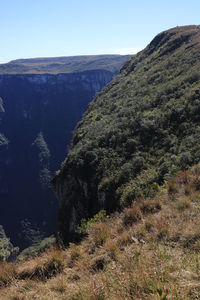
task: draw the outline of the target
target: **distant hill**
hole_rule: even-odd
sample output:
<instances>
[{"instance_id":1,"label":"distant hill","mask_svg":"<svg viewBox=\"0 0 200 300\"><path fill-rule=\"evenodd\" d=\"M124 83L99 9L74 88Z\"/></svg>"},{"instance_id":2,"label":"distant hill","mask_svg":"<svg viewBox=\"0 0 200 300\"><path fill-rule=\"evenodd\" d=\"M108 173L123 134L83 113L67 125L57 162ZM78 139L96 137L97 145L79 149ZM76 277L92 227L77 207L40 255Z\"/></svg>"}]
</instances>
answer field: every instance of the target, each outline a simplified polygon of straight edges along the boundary
<instances>
[{"instance_id":1,"label":"distant hill","mask_svg":"<svg viewBox=\"0 0 200 300\"><path fill-rule=\"evenodd\" d=\"M73 236L77 224L82 218L89 217L102 208L110 212L118 208L128 205L134 200L144 197L152 197L158 189L158 185L162 183L178 170L200 162L200 26L186 26L171 29L158 34L147 47L129 60L122 69L120 74L98 94L77 126L73 136L72 147L57 176L53 182L55 191L60 202L59 227L58 232L65 241Z\"/></svg>"},{"instance_id":2,"label":"distant hill","mask_svg":"<svg viewBox=\"0 0 200 300\"><path fill-rule=\"evenodd\" d=\"M0 74L42 74L47 73L47 74L70 73L100 69L102 70L106 70L116 74L121 66L127 61L130 56L128 55L93 55L89 56L78 56L60 57L44 58L22 59L14 60L8 63L4 64L0 64Z\"/></svg>"}]
</instances>

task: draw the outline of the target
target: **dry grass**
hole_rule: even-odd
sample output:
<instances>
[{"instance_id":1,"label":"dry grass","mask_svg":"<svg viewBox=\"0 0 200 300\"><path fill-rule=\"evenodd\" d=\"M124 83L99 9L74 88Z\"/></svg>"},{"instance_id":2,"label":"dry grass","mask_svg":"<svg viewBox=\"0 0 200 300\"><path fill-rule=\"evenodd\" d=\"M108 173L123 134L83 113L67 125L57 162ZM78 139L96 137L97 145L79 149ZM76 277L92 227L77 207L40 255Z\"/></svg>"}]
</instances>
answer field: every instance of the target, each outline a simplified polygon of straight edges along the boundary
<instances>
[{"instance_id":1,"label":"dry grass","mask_svg":"<svg viewBox=\"0 0 200 300\"><path fill-rule=\"evenodd\" d=\"M103 222L93 223L90 229L90 235L95 246L101 246L105 243L109 236L110 232L110 228Z\"/></svg>"},{"instance_id":2,"label":"dry grass","mask_svg":"<svg viewBox=\"0 0 200 300\"><path fill-rule=\"evenodd\" d=\"M11 263L1 262L0 265L0 289L3 286L9 285L16 277L17 276L16 267L15 265Z\"/></svg>"},{"instance_id":3,"label":"dry grass","mask_svg":"<svg viewBox=\"0 0 200 300\"><path fill-rule=\"evenodd\" d=\"M137 222L137 221L141 220L142 216L142 213L140 208L137 204L133 204L133 206L129 208L126 208L124 212L123 222L125 226L127 226L132 225L132 224Z\"/></svg>"},{"instance_id":4,"label":"dry grass","mask_svg":"<svg viewBox=\"0 0 200 300\"><path fill-rule=\"evenodd\" d=\"M43 255L35 259L33 259L20 265L18 269L18 278L21 279L29 279L46 280L54 276L58 273L62 272L63 268L63 254L61 250L54 248L52 248Z\"/></svg>"},{"instance_id":5,"label":"dry grass","mask_svg":"<svg viewBox=\"0 0 200 300\"><path fill-rule=\"evenodd\" d=\"M78 245L72 244L65 250L52 249L35 259L22 263L15 264L0 264L0 299L5 300L10 299L14 300L31 299L95 300L154 299L200 299L200 221L199 217L200 207L200 192L198 186L198 180L200 172L200 168L196 167L189 171L181 173L162 188L156 199L142 199L120 213L113 215L104 222L97 222L91 226L88 236Z\"/></svg>"}]
</instances>

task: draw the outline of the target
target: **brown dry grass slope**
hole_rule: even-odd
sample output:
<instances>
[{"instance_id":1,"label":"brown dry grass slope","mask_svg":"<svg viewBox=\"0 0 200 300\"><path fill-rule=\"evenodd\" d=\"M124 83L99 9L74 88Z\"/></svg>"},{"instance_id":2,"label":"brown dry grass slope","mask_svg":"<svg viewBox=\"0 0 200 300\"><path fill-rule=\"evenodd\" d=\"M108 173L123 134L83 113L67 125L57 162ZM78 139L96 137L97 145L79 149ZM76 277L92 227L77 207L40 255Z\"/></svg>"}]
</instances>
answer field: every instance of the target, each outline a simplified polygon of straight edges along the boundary
<instances>
[{"instance_id":1,"label":"brown dry grass slope","mask_svg":"<svg viewBox=\"0 0 200 300\"><path fill-rule=\"evenodd\" d=\"M52 249L35 259L15 264L1 263L0 268L0 299L10 299L14 300L31 299L96 300L111 299L115 300L130 299L200 299L200 220L199 216L200 206L200 166L196 165L189 171L182 172L161 187L155 199L142 199L120 213L116 213L102 221L91 224L86 238L79 244L72 244L66 249Z\"/></svg>"}]
</instances>

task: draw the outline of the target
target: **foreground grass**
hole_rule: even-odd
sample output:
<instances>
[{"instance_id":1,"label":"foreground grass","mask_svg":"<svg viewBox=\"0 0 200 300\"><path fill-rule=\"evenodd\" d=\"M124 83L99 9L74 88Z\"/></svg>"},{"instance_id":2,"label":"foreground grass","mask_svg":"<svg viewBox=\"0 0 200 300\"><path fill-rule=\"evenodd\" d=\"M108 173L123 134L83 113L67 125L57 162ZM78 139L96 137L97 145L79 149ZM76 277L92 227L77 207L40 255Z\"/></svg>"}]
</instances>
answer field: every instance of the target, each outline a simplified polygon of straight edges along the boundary
<instances>
[{"instance_id":1,"label":"foreground grass","mask_svg":"<svg viewBox=\"0 0 200 300\"><path fill-rule=\"evenodd\" d=\"M136 299L200 299L200 220L199 216L200 206L200 167L196 166L190 171L186 171L179 174L163 186L155 199L141 199L130 207L125 209L122 213L117 213L103 221L98 221L90 224L87 237L78 245L70 244L69 248L63 250L52 248L37 258L15 264L4 263L0 265L0 299L10 299L14 300L31 299L67 299L71 300Z\"/></svg>"}]
</instances>

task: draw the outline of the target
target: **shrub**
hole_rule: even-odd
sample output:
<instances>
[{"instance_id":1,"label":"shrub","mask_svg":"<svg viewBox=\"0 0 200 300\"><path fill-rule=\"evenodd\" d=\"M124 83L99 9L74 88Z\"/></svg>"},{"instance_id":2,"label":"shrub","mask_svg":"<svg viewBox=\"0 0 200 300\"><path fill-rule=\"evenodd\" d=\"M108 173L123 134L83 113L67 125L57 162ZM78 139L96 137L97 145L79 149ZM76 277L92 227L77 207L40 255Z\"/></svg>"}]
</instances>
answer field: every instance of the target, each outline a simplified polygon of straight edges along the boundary
<instances>
[{"instance_id":1,"label":"shrub","mask_svg":"<svg viewBox=\"0 0 200 300\"><path fill-rule=\"evenodd\" d=\"M186 82L187 81L191 84L192 84L200 79L200 75L199 72L195 71L197 72L190 72L188 77L186 78Z\"/></svg>"},{"instance_id":2,"label":"shrub","mask_svg":"<svg viewBox=\"0 0 200 300\"><path fill-rule=\"evenodd\" d=\"M56 240L54 236L50 236L50 237L45 238L40 241L40 240L35 242L29 247L23 250L17 258L18 261L21 261L26 260L30 258L37 257L37 256L53 246L55 246Z\"/></svg>"},{"instance_id":3,"label":"shrub","mask_svg":"<svg viewBox=\"0 0 200 300\"><path fill-rule=\"evenodd\" d=\"M15 260L19 251L19 249L18 247L14 247L10 241L10 240L6 235L2 225L0 225L0 262L5 261L10 261Z\"/></svg>"},{"instance_id":4,"label":"shrub","mask_svg":"<svg viewBox=\"0 0 200 300\"><path fill-rule=\"evenodd\" d=\"M192 163L192 157L190 152L189 151L181 153L180 158L180 164L182 169L187 167L188 165Z\"/></svg>"},{"instance_id":5,"label":"shrub","mask_svg":"<svg viewBox=\"0 0 200 300\"><path fill-rule=\"evenodd\" d=\"M100 210L98 213L91 218L87 220L82 218L81 223L78 227L77 232L80 234L87 234L92 224L100 221L104 221L106 218L106 211L104 210Z\"/></svg>"},{"instance_id":6,"label":"shrub","mask_svg":"<svg viewBox=\"0 0 200 300\"><path fill-rule=\"evenodd\" d=\"M143 214L154 213L158 212L161 208L161 205L159 200L157 199L154 200L150 199L143 199L139 202L139 206Z\"/></svg>"}]
</instances>

